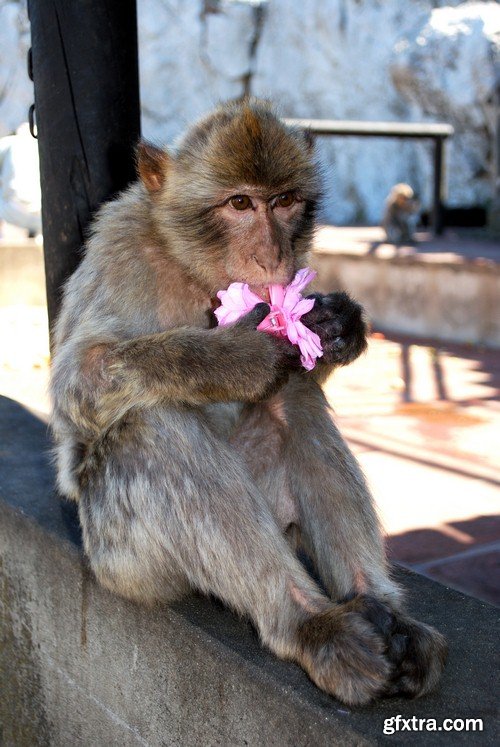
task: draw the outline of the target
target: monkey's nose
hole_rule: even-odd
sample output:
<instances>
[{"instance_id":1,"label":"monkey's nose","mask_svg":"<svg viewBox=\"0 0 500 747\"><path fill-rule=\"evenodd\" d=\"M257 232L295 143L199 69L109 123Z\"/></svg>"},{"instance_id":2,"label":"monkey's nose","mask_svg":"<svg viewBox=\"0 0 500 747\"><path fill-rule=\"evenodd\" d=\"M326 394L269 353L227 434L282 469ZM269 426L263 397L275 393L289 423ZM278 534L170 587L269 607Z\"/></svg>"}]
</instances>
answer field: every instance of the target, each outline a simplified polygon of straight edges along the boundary
<instances>
[{"instance_id":1,"label":"monkey's nose","mask_svg":"<svg viewBox=\"0 0 500 747\"><path fill-rule=\"evenodd\" d=\"M259 267L267 273L271 273L277 270L279 266L281 259L281 251L277 250L276 252L272 254L270 253L265 256L259 256L255 254L252 255L252 259L257 263Z\"/></svg>"}]
</instances>

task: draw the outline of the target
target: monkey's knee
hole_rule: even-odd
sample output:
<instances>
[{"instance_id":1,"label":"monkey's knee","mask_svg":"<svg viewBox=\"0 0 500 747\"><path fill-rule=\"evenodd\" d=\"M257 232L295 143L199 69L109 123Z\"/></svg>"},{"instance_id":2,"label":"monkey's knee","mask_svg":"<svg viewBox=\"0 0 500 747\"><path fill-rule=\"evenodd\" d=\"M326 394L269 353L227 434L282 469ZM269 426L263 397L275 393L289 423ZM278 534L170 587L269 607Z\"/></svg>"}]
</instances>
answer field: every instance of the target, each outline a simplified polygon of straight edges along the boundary
<instances>
[{"instance_id":1,"label":"monkey's knee","mask_svg":"<svg viewBox=\"0 0 500 747\"><path fill-rule=\"evenodd\" d=\"M152 567L142 563L132 554L121 551L110 553L96 557L89 553L90 565L99 583L110 591L120 596L140 604L151 606L157 602L168 603L176 600L188 593L189 587L187 579L176 570L169 568L167 560L156 567Z\"/></svg>"}]
</instances>

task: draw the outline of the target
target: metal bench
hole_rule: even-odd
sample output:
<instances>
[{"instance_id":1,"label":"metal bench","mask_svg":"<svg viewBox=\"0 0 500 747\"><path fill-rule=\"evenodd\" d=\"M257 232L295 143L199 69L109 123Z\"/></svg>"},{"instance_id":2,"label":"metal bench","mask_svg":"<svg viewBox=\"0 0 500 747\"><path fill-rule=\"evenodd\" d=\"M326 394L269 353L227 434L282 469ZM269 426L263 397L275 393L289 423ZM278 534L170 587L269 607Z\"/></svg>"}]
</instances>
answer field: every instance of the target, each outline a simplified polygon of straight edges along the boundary
<instances>
[{"instance_id":1,"label":"metal bench","mask_svg":"<svg viewBox=\"0 0 500 747\"><path fill-rule=\"evenodd\" d=\"M410 123L359 121L340 121L317 119L288 119L284 122L309 130L312 134L320 136L338 136L430 139L434 141L434 165L432 227L435 234L442 234L444 227L444 212L443 208L444 196L444 144L447 138L454 134L454 130L451 125L443 123Z\"/></svg>"}]
</instances>

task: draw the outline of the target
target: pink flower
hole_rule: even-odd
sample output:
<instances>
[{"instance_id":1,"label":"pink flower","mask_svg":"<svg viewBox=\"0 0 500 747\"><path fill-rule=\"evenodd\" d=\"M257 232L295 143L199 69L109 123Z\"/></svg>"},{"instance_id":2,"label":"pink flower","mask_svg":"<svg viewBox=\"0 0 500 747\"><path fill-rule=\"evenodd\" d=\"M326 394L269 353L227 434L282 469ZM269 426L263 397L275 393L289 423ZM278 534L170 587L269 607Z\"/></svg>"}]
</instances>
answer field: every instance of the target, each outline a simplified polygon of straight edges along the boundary
<instances>
[{"instance_id":1,"label":"pink flower","mask_svg":"<svg viewBox=\"0 0 500 747\"><path fill-rule=\"evenodd\" d=\"M317 273L307 268L298 271L293 280L288 286L274 285L269 285L270 312L258 326L258 330L286 337L294 344L298 345L301 353L301 361L304 368L310 370L314 368L317 358L323 355L320 338L300 321L301 316L311 310L314 305L314 299L306 299L302 297L301 290L315 277ZM251 290L246 283L232 283L227 290L218 292L217 296L221 302L221 306L214 312L218 320L219 325L231 324L250 311L259 303L265 301Z\"/></svg>"}]
</instances>

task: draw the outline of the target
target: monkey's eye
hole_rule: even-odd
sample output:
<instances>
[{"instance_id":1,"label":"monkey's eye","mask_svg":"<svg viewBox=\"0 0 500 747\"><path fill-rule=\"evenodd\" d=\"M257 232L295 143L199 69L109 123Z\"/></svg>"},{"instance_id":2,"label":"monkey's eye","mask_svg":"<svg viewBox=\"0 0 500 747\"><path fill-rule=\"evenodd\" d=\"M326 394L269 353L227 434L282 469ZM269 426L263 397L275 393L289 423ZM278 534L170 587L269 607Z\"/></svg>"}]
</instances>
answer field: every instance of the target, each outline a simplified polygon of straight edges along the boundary
<instances>
[{"instance_id":1,"label":"monkey's eye","mask_svg":"<svg viewBox=\"0 0 500 747\"><path fill-rule=\"evenodd\" d=\"M246 210L252 207L251 199L246 195L236 195L229 200L230 205L235 209L241 211Z\"/></svg>"},{"instance_id":2,"label":"monkey's eye","mask_svg":"<svg viewBox=\"0 0 500 747\"><path fill-rule=\"evenodd\" d=\"M295 196L293 192L285 192L278 196L275 203L277 206L285 208L290 207L295 201Z\"/></svg>"}]
</instances>

